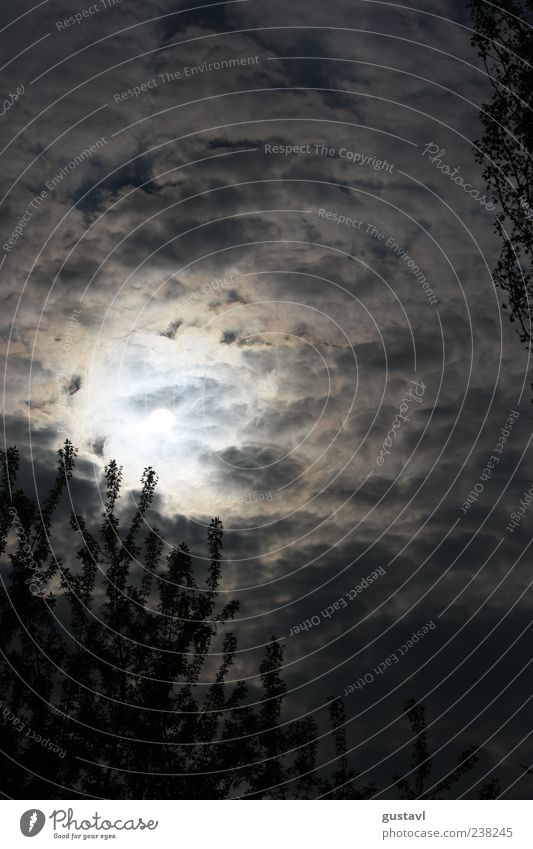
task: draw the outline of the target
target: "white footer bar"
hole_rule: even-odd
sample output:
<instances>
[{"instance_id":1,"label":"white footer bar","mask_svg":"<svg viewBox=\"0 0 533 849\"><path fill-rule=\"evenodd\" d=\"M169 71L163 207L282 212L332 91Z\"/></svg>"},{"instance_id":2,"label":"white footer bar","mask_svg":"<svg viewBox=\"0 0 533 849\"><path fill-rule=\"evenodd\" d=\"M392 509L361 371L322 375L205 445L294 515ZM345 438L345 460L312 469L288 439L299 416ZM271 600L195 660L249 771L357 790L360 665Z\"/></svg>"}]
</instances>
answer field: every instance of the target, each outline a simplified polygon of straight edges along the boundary
<instances>
[{"instance_id":1,"label":"white footer bar","mask_svg":"<svg viewBox=\"0 0 533 849\"><path fill-rule=\"evenodd\" d=\"M24 846L47 847L68 844L126 847L149 846L159 849L186 847L192 849L317 849L335 846L339 848L368 849L375 847L407 847L411 849L431 847L491 847L499 849L531 849L533 845L530 801L444 801L410 802L373 800L367 801L85 801L26 800L2 802L0 809L2 845L8 848Z\"/></svg>"}]
</instances>

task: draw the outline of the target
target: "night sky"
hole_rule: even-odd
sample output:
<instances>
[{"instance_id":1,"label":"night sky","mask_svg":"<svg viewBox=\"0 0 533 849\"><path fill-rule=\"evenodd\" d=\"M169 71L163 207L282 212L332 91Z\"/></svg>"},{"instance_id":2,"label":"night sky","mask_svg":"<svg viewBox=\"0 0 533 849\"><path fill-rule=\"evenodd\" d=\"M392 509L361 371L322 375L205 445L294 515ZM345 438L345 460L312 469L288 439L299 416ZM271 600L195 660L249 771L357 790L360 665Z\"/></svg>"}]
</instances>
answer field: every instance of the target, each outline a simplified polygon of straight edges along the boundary
<instances>
[{"instance_id":1,"label":"night sky","mask_svg":"<svg viewBox=\"0 0 533 849\"><path fill-rule=\"evenodd\" d=\"M74 511L97 523L102 511L102 471L111 458L124 466L125 509L134 504L143 467L154 466L160 479L151 516L168 546L186 539L199 571L205 567L205 533L211 517L220 516L225 530L221 595L242 604L233 627L239 646L232 678L247 678L252 698L264 647L273 634L285 644L286 719L310 715L327 723L327 704L338 695L345 700L352 761L362 780L387 788L399 762L409 769L410 735L403 708L411 696L426 705L435 757L430 785L448 774L461 750L474 743L481 747L479 763L456 793L475 797L479 784L497 775L505 798L529 797L533 780L520 765L533 763L531 663L531 507L515 522L531 484L531 366L490 275L500 248L492 228L496 214L474 152L490 87L471 40L468 8L460 2L429 2L420 10L376 0L309 0L305 3L247 0L202 4L147 0L80 2L5 0L2 4L1 231L4 445L17 444L22 456L20 482L42 500L54 475L57 449L67 437L79 448L77 472L58 516Z\"/></svg>"}]
</instances>

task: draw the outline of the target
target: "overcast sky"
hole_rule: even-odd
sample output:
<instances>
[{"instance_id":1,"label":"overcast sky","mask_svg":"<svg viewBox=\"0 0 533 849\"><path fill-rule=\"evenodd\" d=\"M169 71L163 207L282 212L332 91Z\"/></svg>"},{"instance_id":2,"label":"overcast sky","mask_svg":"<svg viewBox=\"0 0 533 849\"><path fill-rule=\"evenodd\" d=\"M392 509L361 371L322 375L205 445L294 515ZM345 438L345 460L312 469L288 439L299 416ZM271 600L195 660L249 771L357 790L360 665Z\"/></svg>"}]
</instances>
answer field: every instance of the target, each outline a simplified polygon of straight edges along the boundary
<instances>
[{"instance_id":1,"label":"overcast sky","mask_svg":"<svg viewBox=\"0 0 533 849\"><path fill-rule=\"evenodd\" d=\"M366 781L392 774L385 758L409 738L401 708L411 695L427 704L434 742L443 748L433 779L446 775L461 749L473 742L484 744L479 776L494 769L509 797L530 795L531 781L518 766L533 761L528 660L530 656L530 515L511 531L506 529L533 477L527 458L531 436L530 365L490 276L498 251L490 201L472 147L481 134L478 109L491 95L471 42L466 6L442 0L417 11L376 0L311 0L304 4L242 0L202 5L151 0L94 3L3 1L1 266L4 301L1 318L7 356L4 387L5 441L20 446L26 466L25 481L42 495L55 465L54 453L66 435L80 448L79 483L72 489L76 512L98 517L102 467L113 457L124 466L126 485L133 491L144 466L153 465L161 476L154 518L173 544L187 538L201 563L207 522L219 514L226 528L223 593L240 599L238 674L255 676L265 642L274 634L286 642L287 715L324 714L323 705L398 651L412 634L431 621L436 626L371 682L345 697L356 761ZM321 614L379 567L384 572L328 617Z\"/></svg>"}]
</instances>

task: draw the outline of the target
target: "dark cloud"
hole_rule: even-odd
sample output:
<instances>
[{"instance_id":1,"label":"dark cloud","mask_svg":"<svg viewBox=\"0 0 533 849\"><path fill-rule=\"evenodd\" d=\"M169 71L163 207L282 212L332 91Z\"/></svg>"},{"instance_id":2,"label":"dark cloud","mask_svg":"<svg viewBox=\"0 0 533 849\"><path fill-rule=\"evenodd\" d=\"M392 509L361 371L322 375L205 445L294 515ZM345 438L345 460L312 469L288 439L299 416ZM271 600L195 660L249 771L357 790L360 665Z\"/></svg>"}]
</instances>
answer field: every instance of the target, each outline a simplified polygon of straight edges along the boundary
<instances>
[{"instance_id":1,"label":"dark cloud","mask_svg":"<svg viewBox=\"0 0 533 849\"><path fill-rule=\"evenodd\" d=\"M3 338L10 338L5 376L6 441L22 448L21 484L42 501L50 490L58 446L66 434L80 447L79 475L72 487L73 507L97 526L101 520L102 468L112 457L125 467L125 517L134 505L142 469L152 464L161 476L151 520L169 545L188 540L198 569L204 568L205 527L211 515L220 515L226 527L223 593L240 599L236 674L257 674L261 646L275 631L286 643L287 715L323 711L325 701L389 655L415 628L442 613L437 630L399 665L345 704L362 771L408 739L402 705L411 694L427 702L439 741L485 742L487 763L497 762L504 785L517 777L510 751L530 729L520 704L530 691L524 675L506 690L528 647L517 639L527 619L525 548L529 540L529 516L512 535L505 527L531 484L528 358L502 316L490 272L496 253L492 218L421 154L431 140L446 150L445 159L481 189L484 180L470 148L480 131L477 108L490 94L472 47L464 5L431 3L424 11L367 3L338 0L332 4L226 3L179 11L155 0L142 0L60 31L55 22L74 13L66 3L42 6L6 31L10 58L48 31L44 42L5 67L5 92L27 86L21 101L1 119L7 135L3 164L2 246L49 179L102 136L107 144L70 171L32 215L3 262ZM387 571L350 605L307 632L289 638L291 627L320 612L379 566ZM425 381L424 402L411 408L382 467L376 460L412 379ZM465 513L460 509L483 473L512 409L521 413L478 499ZM259 63L186 75L184 68L257 55ZM432 306L407 260L420 268L439 300ZM435 777L444 774L454 759L450 743L436 761ZM3 11L6 23L21 15L21 4L8 0ZM391 775L386 765L369 772L368 780ZM525 763L532 761L527 743L518 750ZM157 410L171 414L166 420L150 419ZM62 522L71 508L65 500L59 517Z\"/></svg>"},{"instance_id":2,"label":"dark cloud","mask_svg":"<svg viewBox=\"0 0 533 849\"><path fill-rule=\"evenodd\" d=\"M176 319L170 323L168 327L163 331L161 331L160 335L165 337L169 339L174 339L178 330L182 326L183 322L180 319Z\"/></svg>"},{"instance_id":3,"label":"dark cloud","mask_svg":"<svg viewBox=\"0 0 533 849\"><path fill-rule=\"evenodd\" d=\"M80 390L82 383L82 378L78 375L74 375L65 386L64 391L68 396L72 396L76 394Z\"/></svg>"}]
</instances>

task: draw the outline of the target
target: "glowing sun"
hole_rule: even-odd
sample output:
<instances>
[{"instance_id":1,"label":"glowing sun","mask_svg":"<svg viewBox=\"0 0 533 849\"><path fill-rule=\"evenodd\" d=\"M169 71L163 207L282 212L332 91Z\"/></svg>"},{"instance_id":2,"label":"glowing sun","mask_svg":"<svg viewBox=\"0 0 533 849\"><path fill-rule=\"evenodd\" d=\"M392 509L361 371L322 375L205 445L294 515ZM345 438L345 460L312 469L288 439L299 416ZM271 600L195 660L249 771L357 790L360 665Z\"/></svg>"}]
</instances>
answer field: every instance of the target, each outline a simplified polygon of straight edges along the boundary
<instances>
[{"instance_id":1,"label":"glowing sun","mask_svg":"<svg viewBox=\"0 0 533 849\"><path fill-rule=\"evenodd\" d=\"M175 424L175 417L173 413L167 409L161 408L153 411L149 416L146 422L146 427L149 433L169 433Z\"/></svg>"}]
</instances>

